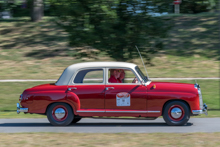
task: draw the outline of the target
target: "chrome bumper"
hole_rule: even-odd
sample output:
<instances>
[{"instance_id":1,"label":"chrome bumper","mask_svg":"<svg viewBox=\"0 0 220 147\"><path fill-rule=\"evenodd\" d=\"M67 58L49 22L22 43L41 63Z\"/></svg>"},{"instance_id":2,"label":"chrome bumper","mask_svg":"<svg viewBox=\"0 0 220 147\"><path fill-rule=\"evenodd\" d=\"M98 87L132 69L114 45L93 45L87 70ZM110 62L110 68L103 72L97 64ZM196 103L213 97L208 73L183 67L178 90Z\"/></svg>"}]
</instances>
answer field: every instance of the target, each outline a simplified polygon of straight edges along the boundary
<instances>
[{"instance_id":1,"label":"chrome bumper","mask_svg":"<svg viewBox=\"0 0 220 147\"><path fill-rule=\"evenodd\" d=\"M19 114L21 112L28 112L28 108L20 108L20 104L18 102L17 105L17 114Z\"/></svg>"},{"instance_id":2,"label":"chrome bumper","mask_svg":"<svg viewBox=\"0 0 220 147\"><path fill-rule=\"evenodd\" d=\"M208 115L207 106L206 104L203 104L203 109L201 110L192 110L192 113L195 114L203 114Z\"/></svg>"}]
</instances>

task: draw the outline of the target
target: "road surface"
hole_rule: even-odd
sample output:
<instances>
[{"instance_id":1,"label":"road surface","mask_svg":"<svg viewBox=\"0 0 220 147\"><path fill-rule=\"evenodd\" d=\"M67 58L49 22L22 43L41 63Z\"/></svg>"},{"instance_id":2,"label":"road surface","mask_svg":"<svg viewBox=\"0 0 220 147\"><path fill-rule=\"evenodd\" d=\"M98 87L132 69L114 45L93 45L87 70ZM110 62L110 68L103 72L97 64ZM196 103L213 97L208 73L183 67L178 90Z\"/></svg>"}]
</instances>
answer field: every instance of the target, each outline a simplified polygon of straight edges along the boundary
<instances>
[{"instance_id":1,"label":"road surface","mask_svg":"<svg viewBox=\"0 0 220 147\"><path fill-rule=\"evenodd\" d=\"M61 127L53 126L49 123L47 119L0 119L0 133L7 133L30 132L64 132L87 133L119 133L123 132L134 133L153 133L157 132L172 133L182 133L205 132L220 132L220 118L191 118L188 123L184 126L168 126L161 117L155 120L141 120L107 119L100 119L84 118L76 124L72 124L69 126Z\"/></svg>"}]
</instances>

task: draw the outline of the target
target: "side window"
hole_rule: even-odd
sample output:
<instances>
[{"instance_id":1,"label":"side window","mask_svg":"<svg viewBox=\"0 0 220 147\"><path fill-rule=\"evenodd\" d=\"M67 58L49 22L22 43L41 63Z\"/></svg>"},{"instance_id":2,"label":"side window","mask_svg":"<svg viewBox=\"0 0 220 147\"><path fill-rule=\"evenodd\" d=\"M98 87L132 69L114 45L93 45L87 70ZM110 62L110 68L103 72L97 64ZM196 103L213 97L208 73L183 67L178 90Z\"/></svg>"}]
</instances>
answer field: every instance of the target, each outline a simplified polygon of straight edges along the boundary
<instances>
[{"instance_id":1,"label":"side window","mask_svg":"<svg viewBox=\"0 0 220 147\"><path fill-rule=\"evenodd\" d=\"M75 77L74 82L75 83L86 83L84 84L89 83L103 83L103 69L87 69L79 71Z\"/></svg>"},{"instance_id":2,"label":"side window","mask_svg":"<svg viewBox=\"0 0 220 147\"><path fill-rule=\"evenodd\" d=\"M127 69L109 69L108 74L108 83L139 83L138 80L135 75L132 71L133 70Z\"/></svg>"}]
</instances>

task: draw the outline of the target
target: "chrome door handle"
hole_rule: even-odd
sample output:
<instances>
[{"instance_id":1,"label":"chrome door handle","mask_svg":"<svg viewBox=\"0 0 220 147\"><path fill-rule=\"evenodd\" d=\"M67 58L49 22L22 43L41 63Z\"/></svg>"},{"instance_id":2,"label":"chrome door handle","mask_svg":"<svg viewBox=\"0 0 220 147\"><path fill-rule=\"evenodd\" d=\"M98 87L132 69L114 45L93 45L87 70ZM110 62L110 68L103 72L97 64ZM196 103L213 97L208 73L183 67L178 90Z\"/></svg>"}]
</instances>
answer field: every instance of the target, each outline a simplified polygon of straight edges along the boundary
<instances>
[{"instance_id":1,"label":"chrome door handle","mask_svg":"<svg viewBox=\"0 0 220 147\"><path fill-rule=\"evenodd\" d=\"M68 91L74 90L78 89L75 87L71 87L73 88L68 88Z\"/></svg>"},{"instance_id":2,"label":"chrome door handle","mask_svg":"<svg viewBox=\"0 0 220 147\"><path fill-rule=\"evenodd\" d=\"M115 88L113 87L106 87L106 90L113 89Z\"/></svg>"}]
</instances>

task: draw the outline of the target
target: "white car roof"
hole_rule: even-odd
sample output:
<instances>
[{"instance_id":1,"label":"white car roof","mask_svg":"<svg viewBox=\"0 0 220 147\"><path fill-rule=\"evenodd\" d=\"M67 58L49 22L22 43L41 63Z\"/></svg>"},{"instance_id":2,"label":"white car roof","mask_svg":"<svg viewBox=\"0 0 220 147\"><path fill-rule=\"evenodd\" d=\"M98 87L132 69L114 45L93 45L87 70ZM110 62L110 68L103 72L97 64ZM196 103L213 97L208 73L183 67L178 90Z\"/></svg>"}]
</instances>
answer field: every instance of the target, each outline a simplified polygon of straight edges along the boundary
<instances>
[{"instance_id":1,"label":"white car roof","mask_svg":"<svg viewBox=\"0 0 220 147\"><path fill-rule=\"evenodd\" d=\"M118 62L86 62L82 63L79 63L73 64L66 68L62 74L59 79L56 83L56 85L68 85L69 82L74 73L80 69L87 68L111 68L109 67L114 68L129 68L133 69L138 65L132 64L134 63Z\"/></svg>"},{"instance_id":2,"label":"white car roof","mask_svg":"<svg viewBox=\"0 0 220 147\"><path fill-rule=\"evenodd\" d=\"M81 63L73 64L66 68L73 69L71 70L77 69L91 67L100 67L98 68L103 67L118 67L116 68L121 67L132 68L136 66L136 65L132 63L120 62L83 62L85 63Z\"/></svg>"}]
</instances>

